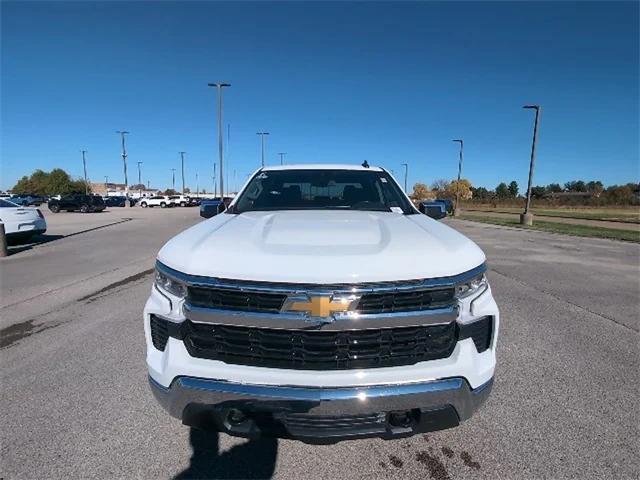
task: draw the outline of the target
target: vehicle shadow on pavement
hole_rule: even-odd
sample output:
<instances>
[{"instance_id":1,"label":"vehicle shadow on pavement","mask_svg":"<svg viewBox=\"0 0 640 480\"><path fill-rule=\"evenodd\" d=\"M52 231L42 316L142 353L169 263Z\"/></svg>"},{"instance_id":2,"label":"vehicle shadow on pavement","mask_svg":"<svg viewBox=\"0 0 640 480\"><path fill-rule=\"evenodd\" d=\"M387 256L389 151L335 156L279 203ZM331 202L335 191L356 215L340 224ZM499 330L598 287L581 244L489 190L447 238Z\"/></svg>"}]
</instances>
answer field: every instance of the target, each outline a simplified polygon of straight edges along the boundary
<instances>
[{"instance_id":1,"label":"vehicle shadow on pavement","mask_svg":"<svg viewBox=\"0 0 640 480\"><path fill-rule=\"evenodd\" d=\"M276 438L266 438L254 440L233 447L227 451L220 453L219 448L219 433L191 428L190 433L190 443L193 450L189 467L175 476L173 480L192 479L268 479L273 476L277 457L278 443Z\"/></svg>"},{"instance_id":2,"label":"vehicle shadow on pavement","mask_svg":"<svg viewBox=\"0 0 640 480\"><path fill-rule=\"evenodd\" d=\"M36 235L26 243L22 242L14 241L8 241L8 254L10 255L22 252L23 251L29 250L36 246L56 240L66 237L63 235L49 235L43 234L41 235Z\"/></svg>"}]
</instances>

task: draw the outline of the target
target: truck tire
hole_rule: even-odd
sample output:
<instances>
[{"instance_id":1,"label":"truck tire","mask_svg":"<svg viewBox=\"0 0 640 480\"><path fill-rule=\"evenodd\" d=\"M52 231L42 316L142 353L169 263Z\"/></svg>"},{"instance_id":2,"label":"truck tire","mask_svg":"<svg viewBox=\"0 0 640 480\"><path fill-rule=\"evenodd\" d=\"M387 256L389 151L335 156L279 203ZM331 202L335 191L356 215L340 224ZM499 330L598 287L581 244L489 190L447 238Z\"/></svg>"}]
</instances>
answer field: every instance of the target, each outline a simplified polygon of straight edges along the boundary
<instances>
[{"instance_id":1,"label":"truck tire","mask_svg":"<svg viewBox=\"0 0 640 480\"><path fill-rule=\"evenodd\" d=\"M49 205L49 210L53 213L59 213L60 209L60 206L56 204L52 204L54 205Z\"/></svg>"},{"instance_id":2,"label":"truck tire","mask_svg":"<svg viewBox=\"0 0 640 480\"><path fill-rule=\"evenodd\" d=\"M180 206L182 207L186 207L186 202L180 202Z\"/></svg>"},{"instance_id":3,"label":"truck tire","mask_svg":"<svg viewBox=\"0 0 640 480\"><path fill-rule=\"evenodd\" d=\"M81 205L79 212L80 211L82 213L88 213L89 209L89 206L85 204Z\"/></svg>"},{"instance_id":4,"label":"truck tire","mask_svg":"<svg viewBox=\"0 0 640 480\"><path fill-rule=\"evenodd\" d=\"M141 202L141 204L140 204L142 208L147 208L148 204L147 206L147 202L143 202L145 201Z\"/></svg>"},{"instance_id":5,"label":"truck tire","mask_svg":"<svg viewBox=\"0 0 640 480\"><path fill-rule=\"evenodd\" d=\"M165 202L161 202L160 205L161 208L166 208L167 204Z\"/></svg>"}]
</instances>

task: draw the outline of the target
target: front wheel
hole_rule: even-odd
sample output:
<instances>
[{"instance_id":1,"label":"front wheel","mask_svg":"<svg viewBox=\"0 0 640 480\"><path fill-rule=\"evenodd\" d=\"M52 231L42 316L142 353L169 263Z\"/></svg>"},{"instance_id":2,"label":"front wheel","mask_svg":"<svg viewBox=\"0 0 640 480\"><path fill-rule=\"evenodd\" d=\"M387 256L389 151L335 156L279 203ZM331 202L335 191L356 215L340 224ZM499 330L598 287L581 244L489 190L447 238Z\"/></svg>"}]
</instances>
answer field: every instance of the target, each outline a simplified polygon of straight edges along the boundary
<instances>
[{"instance_id":1,"label":"front wheel","mask_svg":"<svg viewBox=\"0 0 640 480\"><path fill-rule=\"evenodd\" d=\"M147 206L147 202L141 202L141 207L143 208L147 208L148 204Z\"/></svg>"},{"instance_id":2,"label":"front wheel","mask_svg":"<svg viewBox=\"0 0 640 480\"><path fill-rule=\"evenodd\" d=\"M182 207L186 207L186 202L180 202L180 206Z\"/></svg>"},{"instance_id":3,"label":"front wheel","mask_svg":"<svg viewBox=\"0 0 640 480\"><path fill-rule=\"evenodd\" d=\"M82 213L86 213L90 210L89 209L88 205L82 205L80 208L80 212Z\"/></svg>"},{"instance_id":4,"label":"front wheel","mask_svg":"<svg viewBox=\"0 0 640 480\"><path fill-rule=\"evenodd\" d=\"M49 210L53 213L59 213L60 209L59 205L54 205L56 204L49 206Z\"/></svg>"},{"instance_id":5,"label":"front wheel","mask_svg":"<svg viewBox=\"0 0 640 480\"><path fill-rule=\"evenodd\" d=\"M161 202L160 204L161 208L166 208L167 204L165 202Z\"/></svg>"}]
</instances>

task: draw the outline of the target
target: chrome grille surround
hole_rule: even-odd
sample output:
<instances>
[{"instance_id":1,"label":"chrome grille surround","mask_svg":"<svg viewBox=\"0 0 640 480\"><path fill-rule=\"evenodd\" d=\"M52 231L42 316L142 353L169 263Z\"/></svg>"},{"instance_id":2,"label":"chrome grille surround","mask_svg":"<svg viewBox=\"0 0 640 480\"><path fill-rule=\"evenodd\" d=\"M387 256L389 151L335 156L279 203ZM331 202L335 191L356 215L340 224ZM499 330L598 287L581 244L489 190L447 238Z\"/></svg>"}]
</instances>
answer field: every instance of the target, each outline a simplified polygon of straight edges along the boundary
<instances>
[{"instance_id":1,"label":"chrome grille surround","mask_svg":"<svg viewBox=\"0 0 640 480\"><path fill-rule=\"evenodd\" d=\"M288 304L287 299L314 296L343 297L347 296L356 297L360 300L352 303L349 311L337 312L327 317L312 317L308 312L276 311L253 311L240 308L212 308L204 304L191 301L190 295L185 300L183 310L185 317L191 321L197 323L244 326L248 327L311 330L358 330L376 328L446 324L456 320L458 313L458 303L453 294L456 284L466 281L486 271L486 267L484 263L475 268L461 274L447 277L389 282L361 283L348 284L344 283L323 285L313 284L245 281L191 275L183 273L166 266L158 261L155 268L194 289L207 289L234 294L245 294L249 297L253 294L260 296L277 295L283 299L283 305ZM364 314L358 310L358 303L369 295L393 295L412 294L422 292L441 292L451 288L450 300L435 304L430 308L424 308L395 311L389 308L376 312L368 310Z\"/></svg>"}]
</instances>

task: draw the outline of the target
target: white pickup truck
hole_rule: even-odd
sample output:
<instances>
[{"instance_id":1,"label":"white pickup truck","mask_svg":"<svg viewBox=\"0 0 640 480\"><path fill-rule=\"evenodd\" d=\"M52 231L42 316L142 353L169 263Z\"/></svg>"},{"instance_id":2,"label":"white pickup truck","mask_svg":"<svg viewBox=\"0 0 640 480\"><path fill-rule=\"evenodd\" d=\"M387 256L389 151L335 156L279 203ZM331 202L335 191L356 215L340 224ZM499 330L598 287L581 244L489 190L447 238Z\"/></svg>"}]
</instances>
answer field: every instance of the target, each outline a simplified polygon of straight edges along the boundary
<instances>
[{"instance_id":1,"label":"white pickup truck","mask_svg":"<svg viewBox=\"0 0 640 480\"><path fill-rule=\"evenodd\" d=\"M264 435L298 439L313 443L374 436L386 439L453 427L465 420L488 398L493 382L499 313L486 278L485 256L476 244L451 228L418 212L390 174L382 168L345 165L288 165L258 169L226 211L192 227L170 240L158 253L154 286L143 312L150 386L160 405L186 425L247 437Z\"/></svg>"}]
</instances>

